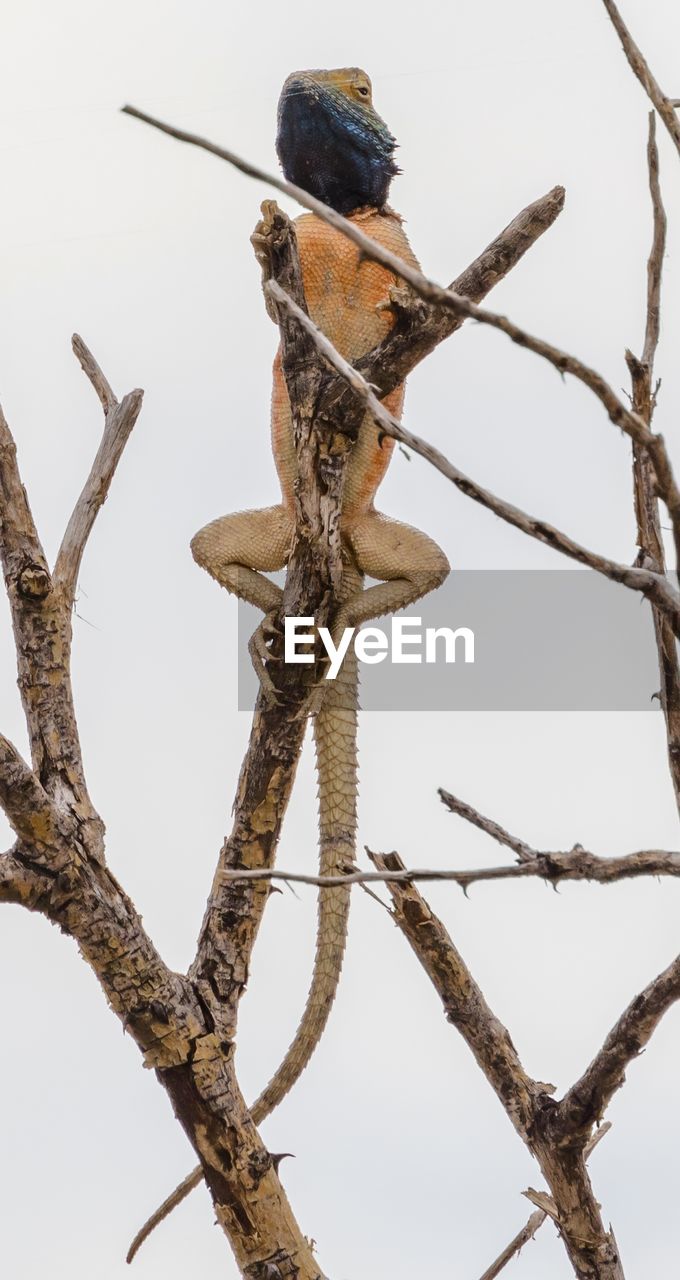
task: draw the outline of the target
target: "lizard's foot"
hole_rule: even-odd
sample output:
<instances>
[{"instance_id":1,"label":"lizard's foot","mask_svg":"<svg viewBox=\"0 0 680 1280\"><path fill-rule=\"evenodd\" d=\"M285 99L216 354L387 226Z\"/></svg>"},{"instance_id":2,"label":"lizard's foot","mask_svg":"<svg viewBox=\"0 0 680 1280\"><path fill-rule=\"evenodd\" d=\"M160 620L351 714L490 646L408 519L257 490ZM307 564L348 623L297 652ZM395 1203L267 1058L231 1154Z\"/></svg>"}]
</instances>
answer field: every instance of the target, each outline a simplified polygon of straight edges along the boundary
<instances>
[{"instance_id":1,"label":"lizard's foot","mask_svg":"<svg viewBox=\"0 0 680 1280\"><path fill-rule=\"evenodd\" d=\"M388 292L388 296L376 305L376 311L391 311L397 319L403 323L414 322L414 320L424 318L428 305L423 299L419 298L411 287L403 282L391 284Z\"/></svg>"},{"instance_id":2,"label":"lizard's foot","mask_svg":"<svg viewBox=\"0 0 680 1280\"><path fill-rule=\"evenodd\" d=\"M281 226L287 224L288 220L273 200L264 200L261 206L263 216L257 224L250 238L258 262L262 272L262 283L267 313L274 322L278 323L278 316L276 308L265 286L271 278L273 272L272 261L272 254L276 239L280 232Z\"/></svg>"},{"instance_id":3,"label":"lizard's foot","mask_svg":"<svg viewBox=\"0 0 680 1280\"><path fill-rule=\"evenodd\" d=\"M267 668L269 663L280 662L280 658L270 648L272 642L278 634L276 625L277 617L276 612L271 612L264 617L248 642L248 649L252 664L265 697L270 704L280 705L280 699Z\"/></svg>"},{"instance_id":4,"label":"lizard's foot","mask_svg":"<svg viewBox=\"0 0 680 1280\"><path fill-rule=\"evenodd\" d=\"M313 686L308 696L293 718L297 720L304 718L316 716L321 709L330 683L325 673ZM346 629L354 625L352 616L347 607L343 606L336 615L331 628L331 639L336 650L338 649L343 635Z\"/></svg>"}]
</instances>

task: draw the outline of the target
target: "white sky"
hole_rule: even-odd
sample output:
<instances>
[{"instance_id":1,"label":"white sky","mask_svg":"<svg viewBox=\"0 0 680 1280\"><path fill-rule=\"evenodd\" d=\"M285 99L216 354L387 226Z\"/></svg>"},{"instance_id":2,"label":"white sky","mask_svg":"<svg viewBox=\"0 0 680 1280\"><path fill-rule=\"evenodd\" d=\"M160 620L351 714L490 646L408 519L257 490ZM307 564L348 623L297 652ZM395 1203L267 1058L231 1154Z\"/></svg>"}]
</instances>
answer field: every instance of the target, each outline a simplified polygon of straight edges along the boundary
<instances>
[{"instance_id":1,"label":"white sky","mask_svg":"<svg viewBox=\"0 0 680 1280\"><path fill-rule=\"evenodd\" d=\"M403 174L391 191L426 271L450 280L521 207L560 181L569 195L560 221L493 296L493 304L598 366L617 387L625 383L624 348L641 346L645 261L651 232L644 158L647 104L597 0L499 0L290 6L119 0L119 4L3 2L0 68L2 306L0 310L0 390L40 530L52 557L100 435L99 406L68 348L74 328L84 335L118 393L143 385L146 404L83 562L73 672L90 789L107 824L109 858L169 964L189 964L248 732L248 716L235 712L236 605L194 567L187 546L192 533L214 515L276 499L268 442L269 367L277 335L265 315L249 237L266 191L217 162L116 114L127 100L273 166L276 101L283 78L296 67L360 64L372 74L376 104L399 139ZM295 1210L332 1280L410 1280L431 1270L455 1280L476 1278L529 1214L521 1191L541 1178L387 915L357 892L341 992L324 1041L302 1081L263 1131L271 1150L297 1153L281 1170ZM36 917L6 907L0 935L2 1034L2 1267L15 1280L42 1275L119 1280L130 1235L194 1161L163 1094L107 1007L74 946ZM444 784L538 846L567 848L577 840L603 854L678 844L659 715L367 715L361 725L361 845L400 850L408 863L471 866L499 861L492 845L441 810L434 789ZM428 891L532 1072L562 1089L581 1071L628 999L678 951L679 885L640 881L607 889L525 883ZM588 543L627 561L635 554L627 445L585 392L491 332L468 327L411 378L406 420L479 480ZM677 1076L680 1018L671 1012L609 1111L615 1127L592 1160L595 1190L615 1228L629 1280L667 1273L677 1256L678 1115ZM240 1077L253 1098L288 1045L307 989L316 913L312 889L274 899L259 940L239 1035ZM430 532L457 566L547 568L561 562L464 499L424 462L397 457L381 495L383 509ZM139 1278L237 1275L202 1190L150 1241L135 1265ZM662 179L671 220L658 420L678 458L680 163L661 130ZM680 10L672 0L626 0L625 13L668 93L679 93ZM286 825L278 864L308 871L315 865L314 778L307 753ZM25 750L6 606L0 605L0 727ZM534 1280L570 1275L561 1246L549 1225L508 1272Z\"/></svg>"}]
</instances>

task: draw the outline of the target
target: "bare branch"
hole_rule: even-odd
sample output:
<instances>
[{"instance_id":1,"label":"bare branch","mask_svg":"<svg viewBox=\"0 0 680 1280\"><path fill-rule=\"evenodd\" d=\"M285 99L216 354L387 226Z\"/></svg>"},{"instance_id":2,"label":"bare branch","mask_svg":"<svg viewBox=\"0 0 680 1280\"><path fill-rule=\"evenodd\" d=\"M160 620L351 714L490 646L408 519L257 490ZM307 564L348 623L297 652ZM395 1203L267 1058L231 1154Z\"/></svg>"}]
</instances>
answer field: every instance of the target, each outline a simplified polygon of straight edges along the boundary
<instances>
[{"instance_id":1,"label":"bare branch","mask_svg":"<svg viewBox=\"0 0 680 1280\"><path fill-rule=\"evenodd\" d=\"M680 636L680 596L662 576L646 569L620 564L584 547L550 524L526 513L485 489L463 473L436 448L409 431L382 405L361 374L342 357L306 313L302 311L275 281L269 281L265 288L278 305L290 312L313 339L322 355L347 382L385 434L400 441L427 460L462 492L516 528L578 562L617 582L642 593L667 614L676 632Z\"/></svg>"},{"instance_id":2,"label":"bare branch","mask_svg":"<svg viewBox=\"0 0 680 1280\"><path fill-rule=\"evenodd\" d=\"M631 377L633 408L651 428L656 399L654 364L660 331L662 276L667 223L660 185L655 113L650 112L647 157L650 193L653 213L653 237L647 267L647 306L643 356L639 361L630 351L625 354ZM680 811L680 667L675 634L667 618L657 609L653 607L653 620L660 675L660 699L665 721L669 766L678 807ZM639 562L658 573L665 573L665 555L654 474L648 452L633 442L633 483Z\"/></svg>"},{"instance_id":3,"label":"bare branch","mask_svg":"<svg viewBox=\"0 0 680 1280\"><path fill-rule=\"evenodd\" d=\"M468 822L482 830L497 842L515 852L520 862L525 863L537 860L542 855L525 842L509 833L494 820L486 817L466 802L442 788L438 788L438 795L448 809Z\"/></svg>"},{"instance_id":4,"label":"bare branch","mask_svg":"<svg viewBox=\"0 0 680 1280\"><path fill-rule=\"evenodd\" d=\"M604 884L647 875L677 876L680 872L680 853L657 850L645 850L622 856L610 858L593 855L577 843L570 851L539 851L509 833L494 820L485 816L468 803L440 788L438 794L449 810L484 832L501 845L511 848L518 855L519 865L506 869L515 879L529 875L538 876L554 883L560 880L588 880ZM496 868L488 879L500 879L503 868Z\"/></svg>"},{"instance_id":5,"label":"bare branch","mask_svg":"<svg viewBox=\"0 0 680 1280\"><path fill-rule=\"evenodd\" d=\"M544 1209L537 1209L530 1217L525 1225L517 1234L480 1278L480 1280L495 1280L508 1262L520 1252L524 1245L529 1242L546 1219L547 1215Z\"/></svg>"},{"instance_id":6,"label":"bare branch","mask_svg":"<svg viewBox=\"0 0 680 1280\"><path fill-rule=\"evenodd\" d=\"M73 703L70 675L71 617L70 604L52 581L18 469L15 444L6 420L0 408L0 556L11 611L18 666L18 681L29 735L33 769L49 797L59 796L60 811L69 805L74 816L87 824L82 833L92 857L103 859L103 825L93 807L87 791Z\"/></svg>"},{"instance_id":7,"label":"bare branch","mask_svg":"<svg viewBox=\"0 0 680 1280\"><path fill-rule=\"evenodd\" d=\"M78 574L85 546L97 515L106 498L117 466L142 406L143 392L137 389L126 395L121 403L117 401L106 378L83 340L76 333L72 340L73 349L101 402L105 417L104 432L90 472L67 526L55 565L55 583L62 589L70 607L75 594Z\"/></svg>"},{"instance_id":8,"label":"bare branch","mask_svg":"<svg viewBox=\"0 0 680 1280\"><path fill-rule=\"evenodd\" d=\"M608 1035L602 1047L582 1076L565 1095L557 1107L554 1120L559 1131L582 1137L589 1132L593 1124L599 1122L614 1094L624 1084L626 1068L645 1048L662 1017L680 997L680 955L632 1001Z\"/></svg>"},{"instance_id":9,"label":"bare branch","mask_svg":"<svg viewBox=\"0 0 680 1280\"><path fill-rule=\"evenodd\" d=\"M554 884L561 881L590 881L605 884L646 876L680 876L680 853L660 850L644 850L620 857L602 858L576 846L571 851L537 852L531 858L514 865L462 870L431 868L407 868L398 871L372 872L349 870L344 874L325 876L271 869L245 870L231 869L219 871L220 879L225 882L243 882L265 880L276 880L313 886L328 887L377 882L400 884L423 882L452 882L464 889L475 883L512 879L540 878Z\"/></svg>"},{"instance_id":10,"label":"bare branch","mask_svg":"<svg viewBox=\"0 0 680 1280\"><path fill-rule=\"evenodd\" d=\"M644 57L623 20L614 0L603 0L604 6L621 41L624 52L631 68L661 117L680 155L680 122L675 113L676 101L668 98L661 89Z\"/></svg>"},{"instance_id":11,"label":"bare branch","mask_svg":"<svg viewBox=\"0 0 680 1280\"><path fill-rule=\"evenodd\" d=\"M458 1030L465 1040L516 1129L525 1142L529 1142L544 1087L532 1079L524 1069L507 1030L495 1016L441 921L437 918L413 885L388 883L393 902L395 919L432 981L442 1001L447 1018ZM383 873L403 872L405 868L398 854L368 853L376 868Z\"/></svg>"},{"instance_id":12,"label":"bare branch","mask_svg":"<svg viewBox=\"0 0 680 1280\"><path fill-rule=\"evenodd\" d=\"M108 381L96 360L82 338L77 334L72 335L72 349L82 368L99 398L105 415L112 408L117 405L118 401Z\"/></svg>"},{"instance_id":13,"label":"bare branch","mask_svg":"<svg viewBox=\"0 0 680 1280\"><path fill-rule=\"evenodd\" d=\"M656 141L656 117L651 111L649 115L647 153L649 185L653 214L653 238L647 265L647 306L645 338L642 357L643 363L648 367L651 379L660 333L660 311L663 264L666 244L667 220L661 192L658 149Z\"/></svg>"},{"instance_id":14,"label":"bare branch","mask_svg":"<svg viewBox=\"0 0 680 1280\"><path fill-rule=\"evenodd\" d=\"M235 1079L232 1047L216 1038L190 981L165 967L132 904L108 870L84 856L78 823L69 811L58 815L29 768L6 740L0 740L0 796L21 839L18 848L0 856L0 902L13 902L42 913L77 941L81 954L93 969L114 1011L142 1051L146 1067L155 1068L172 1101L176 1113L201 1159L203 1171L212 1193L217 1216L230 1238L242 1271L261 1255L294 1258L304 1280L317 1280L319 1273L308 1245L296 1225L271 1160L253 1124ZM248 1230L238 1229L232 1216L236 1208L238 1220L248 1222Z\"/></svg>"},{"instance_id":15,"label":"bare branch","mask_svg":"<svg viewBox=\"0 0 680 1280\"><path fill-rule=\"evenodd\" d=\"M551 1088L532 1079L523 1068L506 1029L493 1014L445 928L413 885L389 884L393 905L393 916L439 994L447 1016L465 1040L519 1135L536 1157L550 1189L551 1197L545 1197L540 1208L553 1203L565 1247L579 1280L625 1280L613 1232L605 1230L599 1206L592 1189L585 1162L586 1131L581 1146L569 1145L572 1135L550 1095ZM376 866L383 871L404 870L398 854L383 855L371 855ZM551 1123L559 1115L558 1126Z\"/></svg>"},{"instance_id":16,"label":"bare branch","mask_svg":"<svg viewBox=\"0 0 680 1280\"><path fill-rule=\"evenodd\" d=\"M85 819L87 827L81 831L90 855L101 862L104 856L103 826L87 792L70 679L71 610L81 556L96 515L106 497L120 455L141 407L142 392L132 392L119 406L104 375L84 343L76 336L73 343L75 352L105 408L105 428L93 467L69 522L52 578L32 517L17 465L16 449L9 427L0 409L0 553L11 610L17 655L19 683L31 746L32 767L49 797L59 797L60 814L66 805L77 820Z\"/></svg>"},{"instance_id":17,"label":"bare branch","mask_svg":"<svg viewBox=\"0 0 680 1280\"><path fill-rule=\"evenodd\" d=\"M46 595L51 587L50 574L18 468L16 446L0 405L0 554L7 587L11 597L11 585L16 581L16 589L21 598L35 600Z\"/></svg>"},{"instance_id":18,"label":"bare branch","mask_svg":"<svg viewBox=\"0 0 680 1280\"><path fill-rule=\"evenodd\" d=\"M97 459L66 534L54 583L50 577L19 475L14 442L0 412L0 550L12 612L21 692L31 740L33 771L5 739L0 739L0 799L19 837L17 849L0 860L0 900L15 902L42 913L77 941L81 954L93 969L111 1005L142 1051L146 1065L155 1069L200 1160L220 1225L229 1237L241 1271L255 1273L262 1259L281 1259L281 1266L306 1280L318 1280L318 1269L308 1243L298 1228L272 1162L250 1117L236 1080L231 1040L217 1034L190 980L167 969L148 936L133 905L104 864L104 827L87 794L70 681L71 601L80 554L141 403L141 392L116 405L107 382L82 343L75 343L76 351L105 408L106 425Z\"/></svg>"}]
</instances>

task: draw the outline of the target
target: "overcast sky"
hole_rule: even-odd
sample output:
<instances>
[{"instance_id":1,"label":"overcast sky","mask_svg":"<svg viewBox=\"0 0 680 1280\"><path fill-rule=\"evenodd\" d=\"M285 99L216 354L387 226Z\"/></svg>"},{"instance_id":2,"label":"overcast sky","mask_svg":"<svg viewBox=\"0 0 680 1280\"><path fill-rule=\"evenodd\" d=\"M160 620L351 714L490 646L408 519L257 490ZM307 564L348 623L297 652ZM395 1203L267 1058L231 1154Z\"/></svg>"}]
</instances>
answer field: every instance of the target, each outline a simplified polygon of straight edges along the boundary
<instances>
[{"instance_id":1,"label":"overcast sky","mask_svg":"<svg viewBox=\"0 0 680 1280\"><path fill-rule=\"evenodd\" d=\"M375 103L402 144L392 198L426 271L450 281L521 208L559 182L567 187L566 211L493 297L494 305L597 366L618 387L625 383L624 347L640 348L650 219L644 162L648 101L629 71L600 0L471 0L288 5L134 0L3 3L0 45L1 258L0 390L41 534L52 558L101 433L99 405L69 349L73 330L83 334L119 394L142 385L146 402L81 567L73 673L90 791L108 826L108 857L170 965L189 964L250 724L236 709L236 604L193 565L188 539L211 517L277 499L268 439L270 367L277 336L265 313L249 237L267 188L116 113L127 100L273 167L277 93L293 68L363 65L373 77ZM271 1150L296 1153L281 1169L296 1215L332 1280L409 1280L428 1273L475 1280L529 1214L521 1191L541 1178L387 914L357 891L342 987L324 1040L305 1076L262 1131ZM0 925L3 1271L14 1279L120 1280L130 1235L195 1161L161 1090L120 1028L74 946L39 918L5 907ZM360 846L399 850L409 865L475 866L500 860L491 843L440 809L435 788L443 784L539 847L568 848L577 840L602 855L678 844L660 714L368 713L360 725ZM427 890L532 1073L563 1090L585 1066L627 1001L678 952L679 885L642 881L605 888L525 882ZM584 391L491 331L468 326L412 376L405 421L481 482L600 550L630 562L635 554L628 445ZM672 1011L609 1110L615 1126L591 1161L595 1191L615 1229L629 1280L668 1273L677 1263L677 1191L680 1163L677 1085L680 1016ZM239 1073L247 1097L254 1098L291 1039L307 988L316 918L313 889L274 897L258 942L239 1034ZM430 532L457 567L558 569L563 563L466 500L422 461L397 455L381 495L381 508ZM202 1189L152 1238L134 1266L141 1278L237 1274ZM680 164L661 129L662 174L670 221L658 420L678 463ZM674 0L625 0L625 14L668 93L680 94L680 11ZM312 871L316 858L313 766L306 751L277 859L282 867ZM26 750L7 608L0 604L0 729ZM553 1229L547 1225L507 1275L559 1280L571 1273Z\"/></svg>"}]
</instances>

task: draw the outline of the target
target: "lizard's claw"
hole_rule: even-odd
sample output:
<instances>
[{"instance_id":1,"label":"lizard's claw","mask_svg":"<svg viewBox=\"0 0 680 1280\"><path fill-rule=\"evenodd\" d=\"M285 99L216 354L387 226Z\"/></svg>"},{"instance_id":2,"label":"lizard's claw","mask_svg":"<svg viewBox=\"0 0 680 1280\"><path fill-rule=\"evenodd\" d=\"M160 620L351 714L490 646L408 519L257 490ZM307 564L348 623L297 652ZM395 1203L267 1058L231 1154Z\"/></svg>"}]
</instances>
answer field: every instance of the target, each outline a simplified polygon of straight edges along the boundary
<instances>
[{"instance_id":1,"label":"lizard's claw","mask_svg":"<svg viewBox=\"0 0 680 1280\"><path fill-rule=\"evenodd\" d=\"M412 320L417 317L425 314L428 304L418 297L410 286L402 282L393 284L389 288L387 297L376 305L376 311L391 311L396 317L405 320Z\"/></svg>"},{"instance_id":2,"label":"lizard's claw","mask_svg":"<svg viewBox=\"0 0 680 1280\"><path fill-rule=\"evenodd\" d=\"M294 716L296 720L316 716L321 709L328 687L328 679L323 675L312 687L309 695ZM352 624L351 616L344 608L336 616L331 632L333 643L336 649L338 648L345 629Z\"/></svg>"},{"instance_id":3,"label":"lizard's claw","mask_svg":"<svg viewBox=\"0 0 680 1280\"><path fill-rule=\"evenodd\" d=\"M276 623L276 613L271 612L264 617L248 642L248 651L262 690L267 700L271 704L280 705L280 699L267 668L268 664L272 662L279 662L280 658L271 651L270 644L277 634Z\"/></svg>"},{"instance_id":4,"label":"lizard's claw","mask_svg":"<svg viewBox=\"0 0 680 1280\"><path fill-rule=\"evenodd\" d=\"M271 319L277 324L278 320L276 308L265 287L272 275L272 251L276 233L276 224L277 214L280 221L283 217L275 201L265 199L261 206L262 217L258 222L250 238L256 259L261 268L266 310Z\"/></svg>"},{"instance_id":5,"label":"lizard's claw","mask_svg":"<svg viewBox=\"0 0 680 1280\"><path fill-rule=\"evenodd\" d=\"M292 718L295 721L316 716L320 710L326 693L326 680L322 679L321 681L314 685L308 696L300 707L294 714Z\"/></svg>"}]
</instances>

